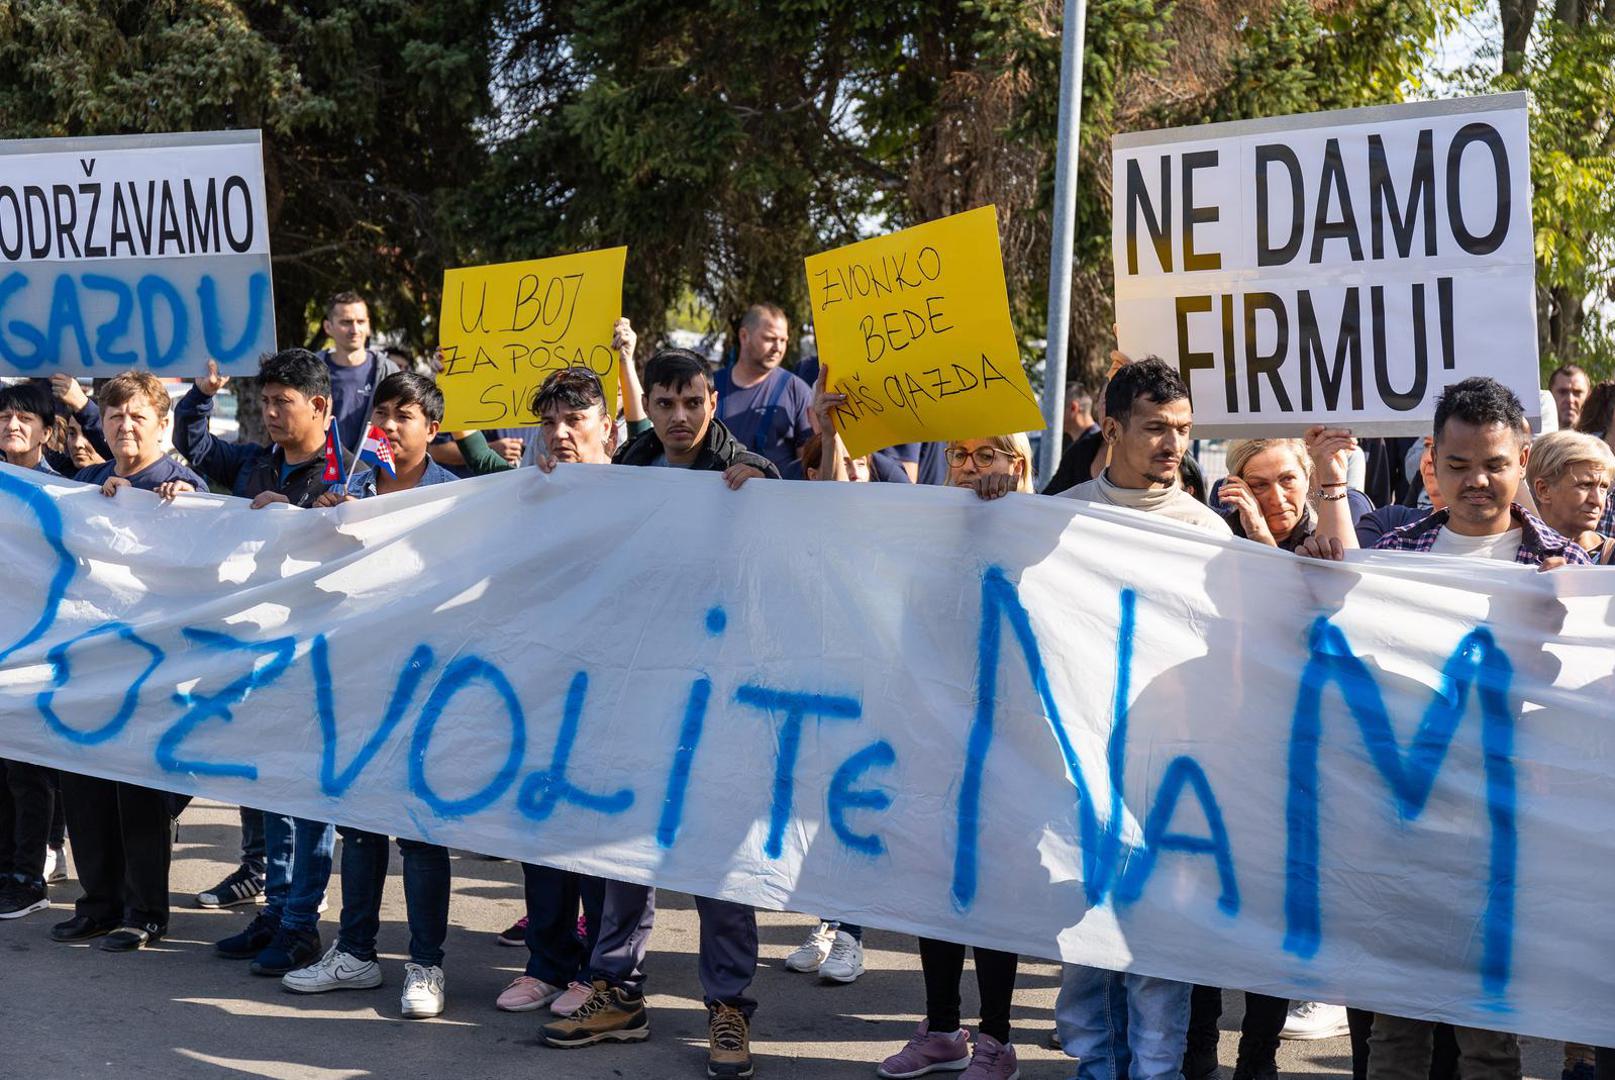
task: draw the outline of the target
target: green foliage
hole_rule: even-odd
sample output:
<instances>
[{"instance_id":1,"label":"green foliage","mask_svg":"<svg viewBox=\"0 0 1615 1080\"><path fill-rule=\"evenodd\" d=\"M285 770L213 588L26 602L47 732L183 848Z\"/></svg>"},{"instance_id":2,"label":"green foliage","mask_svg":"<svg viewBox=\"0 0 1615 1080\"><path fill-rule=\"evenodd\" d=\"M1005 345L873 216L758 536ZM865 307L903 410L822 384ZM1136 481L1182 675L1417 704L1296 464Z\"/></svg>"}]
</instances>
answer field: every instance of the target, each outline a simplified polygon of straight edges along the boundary
<instances>
[{"instance_id":1,"label":"green foliage","mask_svg":"<svg viewBox=\"0 0 1615 1080\"><path fill-rule=\"evenodd\" d=\"M1059 82L1062 0L573 0L0 0L0 128L10 137L247 127L264 130L279 330L286 343L315 337L321 296L351 286L373 296L377 327L430 345L443 267L625 244L631 247L624 306L649 339L670 323L730 326L749 301L767 298L804 313L803 256L859 237L992 202L998 205L1013 315L1023 341L1043 336ZM1100 365L1109 347L1109 137L1115 130L1357 106L1431 95L1427 71L1436 39L1483 0L1194 0L1091 0L1087 25L1073 324L1073 370ZM1524 87L1532 92L1536 219L1545 360L1615 361L1607 310L1615 240L1615 41L1608 2L1561 0L1538 11L1536 29L1503 78L1477 68L1463 85L1472 91ZM1538 6L1499 0L1513 14Z\"/></svg>"},{"instance_id":2,"label":"green foliage","mask_svg":"<svg viewBox=\"0 0 1615 1080\"><path fill-rule=\"evenodd\" d=\"M1615 196L1615 7L1566 1L1541 10L1522 51L1511 56L1502 75L1495 71L1500 50L1488 48L1457 82L1465 93L1524 90L1530 93L1533 197L1532 209L1537 270L1540 361L1544 376L1565 362L1579 363L1597 379L1615 377Z\"/></svg>"},{"instance_id":3,"label":"green foliage","mask_svg":"<svg viewBox=\"0 0 1615 1080\"><path fill-rule=\"evenodd\" d=\"M482 167L484 155L476 122L490 111L488 61L495 8L494 0L366 0L362 3L183 0L120 3L103 0L0 0L0 127L10 138L242 128L263 129L279 333L282 343L303 343L315 333L321 296L350 287L374 297L377 325L421 344L444 268L457 260L443 209Z\"/></svg>"}]
</instances>

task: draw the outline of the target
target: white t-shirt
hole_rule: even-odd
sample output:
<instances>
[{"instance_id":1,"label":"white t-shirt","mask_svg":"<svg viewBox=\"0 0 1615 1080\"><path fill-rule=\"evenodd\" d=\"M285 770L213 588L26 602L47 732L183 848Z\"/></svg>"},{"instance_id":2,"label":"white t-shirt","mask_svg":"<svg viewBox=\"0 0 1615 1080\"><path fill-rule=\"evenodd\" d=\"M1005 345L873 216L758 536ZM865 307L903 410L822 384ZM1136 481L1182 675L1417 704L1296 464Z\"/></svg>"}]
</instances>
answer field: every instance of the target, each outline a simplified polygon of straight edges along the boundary
<instances>
[{"instance_id":1,"label":"white t-shirt","mask_svg":"<svg viewBox=\"0 0 1615 1080\"><path fill-rule=\"evenodd\" d=\"M1479 537L1474 537L1458 534L1443 526L1439 531L1431 551L1435 554L1454 555L1513 562L1516 558L1523 540L1523 531L1521 527L1516 527L1502 533Z\"/></svg>"}]
</instances>

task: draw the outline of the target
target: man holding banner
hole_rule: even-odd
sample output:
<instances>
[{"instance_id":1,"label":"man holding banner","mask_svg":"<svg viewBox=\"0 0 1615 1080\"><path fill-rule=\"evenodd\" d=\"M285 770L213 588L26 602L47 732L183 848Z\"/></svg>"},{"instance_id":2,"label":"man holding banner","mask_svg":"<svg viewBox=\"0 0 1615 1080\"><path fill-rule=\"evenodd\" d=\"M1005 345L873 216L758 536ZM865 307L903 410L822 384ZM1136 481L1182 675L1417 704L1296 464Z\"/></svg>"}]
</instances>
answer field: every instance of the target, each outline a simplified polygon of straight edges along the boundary
<instances>
[{"instance_id":1,"label":"man holding banner","mask_svg":"<svg viewBox=\"0 0 1615 1080\"><path fill-rule=\"evenodd\" d=\"M214 397L229 381L210 360L207 375L197 380L178 405L175 444L210 480L259 509L277 503L310 508L330 487L324 479L326 431L332 422L332 386L328 366L315 354L294 347L264 358L259 369L264 421L272 444L227 443L212 436L209 426ZM329 877L335 836L329 824L277 814L264 814L261 828L252 818L260 811L242 807L243 865L208 893L221 900L252 896L256 837L264 836L265 874L261 888L268 904L246 929L215 944L221 957L252 960L255 973L279 975L319 957L318 911Z\"/></svg>"},{"instance_id":2,"label":"man holding banner","mask_svg":"<svg viewBox=\"0 0 1615 1080\"><path fill-rule=\"evenodd\" d=\"M1525 412L1515 395L1495 380L1474 377L1447 388L1436 406L1433 449L1437 479L1446 507L1425 519L1387 534L1375 546L1381 550L1420 551L1521 563L1547 569L1566 564L1583 565L1591 562L1582 548L1560 536L1515 502L1530 449ZM1435 1022L1376 1013L1369 1042L1369 1080L1423 1080L1428 1071ZM1519 1080L1521 1069L1519 1042L1515 1034L1461 1026L1454 1028L1460 1054L1459 1068L1465 1080Z\"/></svg>"},{"instance_id":3,"label":"man holding banner","mask_svg":"<svg viewBox=\"0 0 1615 1080\"><path fill-rule=\"evenodd\" d=\"M659 353L648 362L644 371L645 409L654 427L619 450L613 459L616 464L720 471L730 489L738 489L751 478L780 478L772 461L744 449L716 416L717 396L704 360L687 350L675 349ZM746 995L758 964L758 939L755 909L716 897L695 897L700 919L699 970L709 1016L709 1077L742 1078L753 1075L749 1022L757 1003Z\"/></svg>"},{"instance_id":4,"label":"man holding banner","mask_svg":"<svg viewBox=\"0 0 1615 1080\"><path fill-rule=\"evenodd\" d=\"M1063 493L1068 498L1130 508L1195 526L1219 536L1230 535L1225 520L1178 486L1178 470L1188 451L1194 420L1187 387L1170 367L1152 356L1117 370L1105 387L1102 435L1110 451L1110 463L1098 476ZM1079 1059L1078 1080L1170 1080L1180 1074L1198 1076L1183 1059L1189 1021L1191 984L1171 980L1069 964L1064 967L1056 1012L1057 1029L1066 1054Z\"/></svg>"}]
</instances>

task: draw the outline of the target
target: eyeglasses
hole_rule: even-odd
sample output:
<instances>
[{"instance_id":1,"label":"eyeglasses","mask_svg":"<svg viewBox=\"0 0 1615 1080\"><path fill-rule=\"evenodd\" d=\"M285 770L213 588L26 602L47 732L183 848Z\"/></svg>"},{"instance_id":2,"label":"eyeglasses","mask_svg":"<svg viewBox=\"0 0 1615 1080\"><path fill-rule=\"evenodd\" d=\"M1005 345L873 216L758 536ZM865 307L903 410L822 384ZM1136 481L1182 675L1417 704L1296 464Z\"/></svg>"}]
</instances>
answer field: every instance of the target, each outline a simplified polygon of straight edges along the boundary
<instances>
[{"instance_id":1,"label":"eyeglasses","mask_svg":"<svg viewBox=\"0 0 1615 1080\"><path fill-rule=\"evenodd\" d=\"M999 455L1013 459L1018 456L1014 453L987 446L981 446L972 451L967 451L959 447L950 447L945 451L944 458L950 468L961 468L967 459L973 461L978 469L986 469L991 467Z\"/></svg>"},{"instance_id":2,"label":"eyeglasses","mask_svg":"<svg viewBox=\"0 0 1615 1080\"><path fill-rule=\"evenodd\" d=\"M600 389L603 397L603 385L600 376L590 368L581 365L558 369L552 372L546 379L541 389L552 383L559 383L570 380L581 379L590 383L594 387Z\"/></svg>"}]
</instances>

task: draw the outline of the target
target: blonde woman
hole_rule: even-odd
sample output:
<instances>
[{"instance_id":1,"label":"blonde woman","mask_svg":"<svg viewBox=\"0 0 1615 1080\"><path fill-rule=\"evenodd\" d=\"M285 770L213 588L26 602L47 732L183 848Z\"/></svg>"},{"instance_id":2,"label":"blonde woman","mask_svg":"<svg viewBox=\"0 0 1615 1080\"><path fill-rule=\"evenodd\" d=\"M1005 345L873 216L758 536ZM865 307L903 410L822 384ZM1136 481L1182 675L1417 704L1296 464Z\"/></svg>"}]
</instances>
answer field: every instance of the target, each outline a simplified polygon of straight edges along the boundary
<instances>
[{"instance_id":1,"label":"blonde woman","mask_svg":"<svg viewBox=\"0 0 1615 1080\"><path fill-rule=\"evenodd\" d=\"M982 499L995 499L1011 492L1030 493L1034 492L1031 444L1024 432L1008 435L950 441L944 455L949 471L949 485L973 489Z\"/></svg>"},{"instance_id":2,"label":"blonde woman","mask_svg":"<svg viewBox=\"0 0 1615 1080\"><path fill-rule=\"evenodd\" d=\"M1356 547L1354 512L1350 504L1347 471L1349 458L1357 443L1348 431L1315 427L1308 430L1305 438L1241 440L1230 447L1227 457L1229 475L1216 496L1225 507L1224 518L1235 535L1294 552L1313 537L1318 544L1333 541L1342 549Z\"/></svg>"},{"instance_id":3,"label":"blonde woman","mask_svg":"<svg viewBox=\"0 0 1615 1080\"><path fill-rule=\"evenodd\" d=\"M1537 506L1539 516L1550 528L1581 545L1595 563L1608 564L1615 559L1615 541L1596 531L1605 512L1615 474L1615 453L1603 439L1582 432L1556 431L1532 442L1525 479Z\"/></svg>"}]
</instances>

